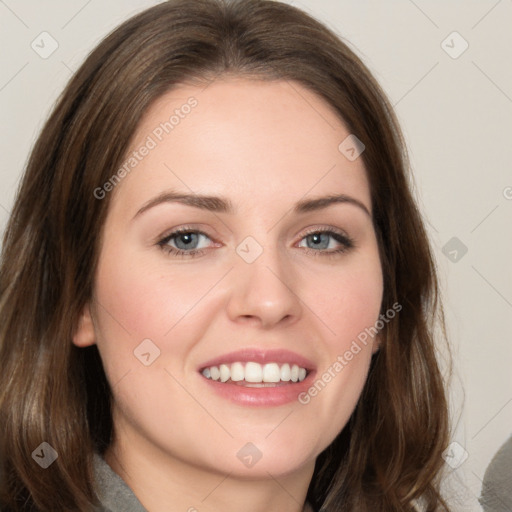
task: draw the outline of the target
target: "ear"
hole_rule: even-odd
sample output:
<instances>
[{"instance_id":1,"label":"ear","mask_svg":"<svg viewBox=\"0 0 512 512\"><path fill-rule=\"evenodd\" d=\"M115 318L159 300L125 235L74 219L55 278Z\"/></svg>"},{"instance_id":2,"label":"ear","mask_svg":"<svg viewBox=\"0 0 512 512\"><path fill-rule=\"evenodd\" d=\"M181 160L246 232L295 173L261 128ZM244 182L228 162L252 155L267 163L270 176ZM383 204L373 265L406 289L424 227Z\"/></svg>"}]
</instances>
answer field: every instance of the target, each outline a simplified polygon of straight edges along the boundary
<instances>
[{"instance_id":1,"label":"ear","mask_svg":"<svg viewBox=\"0 0 512 512\"><path fill-rule=\"evenodd\" d=\"M379 333L375 338L373 342L372 351L372 355L376 354L380 349L381 347L381 337Z\"/></svg>"},{"instance_id":2,"label":"ear","mask_svg":"<svg viewBox=\"0 0 512 512\"><path fill-rule=\"evenodd\" d=\"M72 340L75 345L79 347L85 347L90 346L96 343L96 338L93 321L91 314L90 308L89 304L85 304L84 308L80 317L78 326L73 336Z\"/></svg>"}]
</instances>

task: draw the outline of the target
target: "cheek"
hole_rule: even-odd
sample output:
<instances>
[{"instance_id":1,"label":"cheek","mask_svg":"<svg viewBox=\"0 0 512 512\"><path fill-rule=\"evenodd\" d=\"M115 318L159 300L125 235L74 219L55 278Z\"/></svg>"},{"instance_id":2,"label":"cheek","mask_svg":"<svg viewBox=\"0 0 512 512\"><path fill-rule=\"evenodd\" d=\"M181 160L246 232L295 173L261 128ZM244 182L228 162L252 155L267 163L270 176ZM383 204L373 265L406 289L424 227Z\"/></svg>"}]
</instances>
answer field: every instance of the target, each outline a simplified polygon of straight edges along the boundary
<instances>
[{"instance_id":1,"label":"cheek","mask_svg":"<svg viewBox=\"0 0 512 512\"><path fill-rule=\"evenodd\" d=\"M96 277L96 298L101 305L99 317L104 320L98 326L101 333L110 330L121 332L123 339L128 335L134 340L148 338L163 339L180 322L184 319L198 301L208 290L211 284L206 275L199 276L179 269L170 272L163 259L162 264L155 265L154 260L141 258L128 252L121 254L112 251L103 258Z\"/></svg>"},{"instance_id":2,"label":"cheek","mask_svg":"<svg viewBox=\"0 0 512 512\"><path fill-rule=\"evenodd\" d=\"M185 286L180 282L169 284L169 277L165 277L160 269L150 268L129 249L117 251L112 249L117 244L112 244L102 256L97 270L95 294L96 303L95 314L95 325L98 347L110 382L115 383L129 371L133 373L145 369L137 355L149 352L152 358L171 352L176 356L187 348L182 344L173 344L172 328L186 315L190 305L200 290ZM156 360L152 368L160 365L162 358ZM168 293L174 288L177 293Z\"/></svg>"},{"instance_id":3,"label":"cheek","mask_svg":"<svg viewBox=\"0 0 512 512\"><path fill-rule=\"evenodd\" d=\"M383 289L382 274L378 258L374 256L367 259L362 258L356 263L347 266L346 271L331 273L330 279L321 279L322 289L308 295L313 304L318 305L319 318L326 329L323 329L322 364L318 367L314 382L306 392L298 397L298 401L306 410L305 414L309 417L315 417L324 427L324 434L318 446L319 451L333 440L348 421L360 397L365 384L376 338L374 327L379 318Z\"/></svg>"},{"instance_id":4,"label":"cheek","mask_svg":"<svg viewBox=\"0 0 512 512\"><path fill-rule=\"evenodd\" d=\"M190 359L190 353L213 321L213 316L218 314L219 303L213 300L214 294L210 293L213 285L221 279L225 271L214 266L202 267L200 272L192 269L187 265L171 265L165 260L165 255L148 258L147 254L138 254L128 246L121 250L116 250L116 245L122 249L122 244L112 243L102 256L97 270L95 295L97 302L95 320L97 343L109 381L113 384L119 381L130 371L130 381L140 372L153 375L159 370L168 369L171 373L183 374ZM138 355L147 353L149 348L150 360L157 356L147 368ZM158 387L156 380L153 384L146 382L146 386ZM168 380L169 376L165 374L163 378Z\"/></svg>"},{"instance_id":5,"label":"cheek","mask_svg":"<svg viewBox=\"0 0 512 512\"><path fill-rule=\"evenodd\" d=\"M307 296L319 318L327 328L329 333L325 338L331 350L342 350L363 331L374 325L378 318L381 306L383 291L383 279L379 261L377 257L371 257L358 260L342 269L334 271L316 282L317 286L312 286Z\"/></svg>"}]
</instances>

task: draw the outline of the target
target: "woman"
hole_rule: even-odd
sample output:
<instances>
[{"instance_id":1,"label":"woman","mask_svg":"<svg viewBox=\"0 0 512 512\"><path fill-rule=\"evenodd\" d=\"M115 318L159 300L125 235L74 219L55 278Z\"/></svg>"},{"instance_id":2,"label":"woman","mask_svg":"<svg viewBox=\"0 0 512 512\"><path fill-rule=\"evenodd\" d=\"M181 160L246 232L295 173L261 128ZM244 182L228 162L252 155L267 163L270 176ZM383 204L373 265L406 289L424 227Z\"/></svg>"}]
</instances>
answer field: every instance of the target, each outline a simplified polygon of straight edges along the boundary
<instances>
[{"instance_id":1,"label":"woman","mask_svg":"<svg viewBox=\"0 0 512 512\"><path fill-rule=\"evenodd\" d=\"M401 133L385 95L357 56L329 30L296 8L270 1L175 0L149 9L121 25L93 51L68 85L33 149L5 236L0 276L2 473L0 501L4 511L136 510L353 511L449 510L438 490L448 431L446 399L433 343L433 320L442 318L434 264L422 220L411 194Z\"/></svg>"}]
</instances>

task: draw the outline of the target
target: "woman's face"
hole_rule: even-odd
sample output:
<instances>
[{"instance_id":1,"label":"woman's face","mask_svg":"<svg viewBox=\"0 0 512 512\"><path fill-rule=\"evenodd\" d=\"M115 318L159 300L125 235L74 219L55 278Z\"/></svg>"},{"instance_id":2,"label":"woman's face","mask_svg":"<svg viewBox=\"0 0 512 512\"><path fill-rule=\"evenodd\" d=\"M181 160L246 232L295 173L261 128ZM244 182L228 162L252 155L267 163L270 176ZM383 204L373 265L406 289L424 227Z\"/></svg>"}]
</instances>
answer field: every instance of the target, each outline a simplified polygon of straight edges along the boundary
<instances>
[{"instance_id":1,"label":"woman's face","mask_svg":"<svg viewBox=\"0 0 512 512\"><path fill-rule=\"evenodd\" d=\"M114 399L114 422L118 444L127 450L158 454L164 460L234 475L273 476L308 467L346 424L364 387L372 354L377 348L376 338L363 334L378 321L383 289L381 267L371 215L370 189L362 160L351 150L350 133L326 102L296 82L220 79L205 88L181 85L158 100L141 120L122 173L96 195L113 194L104 229L93 298L73 341L80 346L97 343Z\"/></svg>"}]
</instances>

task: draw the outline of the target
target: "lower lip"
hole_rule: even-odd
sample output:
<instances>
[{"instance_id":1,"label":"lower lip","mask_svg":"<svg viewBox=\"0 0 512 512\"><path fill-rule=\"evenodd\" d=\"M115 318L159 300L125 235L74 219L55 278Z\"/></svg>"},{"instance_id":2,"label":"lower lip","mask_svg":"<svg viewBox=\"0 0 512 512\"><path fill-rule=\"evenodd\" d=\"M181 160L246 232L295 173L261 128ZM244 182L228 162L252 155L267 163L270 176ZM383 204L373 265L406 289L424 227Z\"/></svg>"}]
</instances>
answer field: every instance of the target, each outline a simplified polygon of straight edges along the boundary
<instances>
[{"instance_id":1,"label":"lower lip","mask_svg":"<svg viewBox=\"0 0 512 512\"><path fill-rule=\"evenodd\" d=\"M294 401L298 401L298 395L304 392L310 387L314 377L315 372L311 371L302 382L292 383L280 383L273 387L248 387L233 383L223 383L200 376L218 395L239 405L248 406L253 406L268 407L284 405Z\"/></svg>"}]
</instances>

